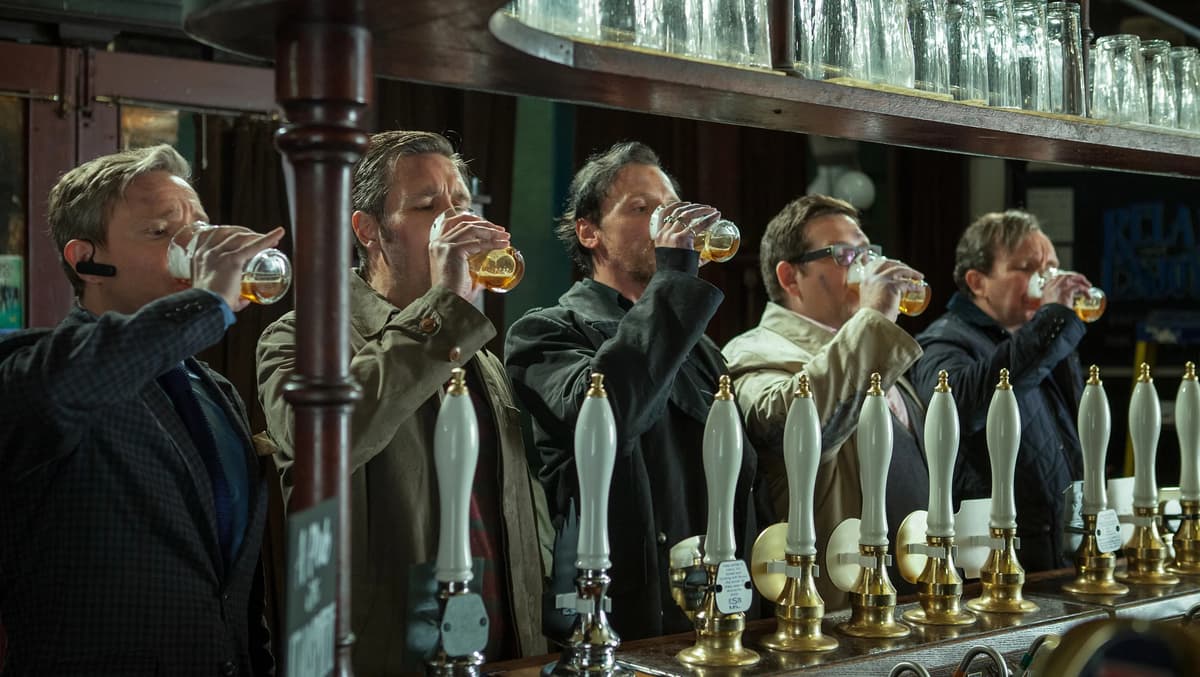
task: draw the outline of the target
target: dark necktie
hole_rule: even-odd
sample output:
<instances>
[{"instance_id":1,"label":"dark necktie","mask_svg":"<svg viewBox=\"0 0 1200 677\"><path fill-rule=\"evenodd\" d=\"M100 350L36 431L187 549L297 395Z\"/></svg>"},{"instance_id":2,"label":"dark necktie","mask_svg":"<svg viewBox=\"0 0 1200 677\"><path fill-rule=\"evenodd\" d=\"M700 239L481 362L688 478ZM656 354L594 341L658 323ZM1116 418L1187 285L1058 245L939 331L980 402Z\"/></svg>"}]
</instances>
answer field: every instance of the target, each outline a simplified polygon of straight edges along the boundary
<instances>
[{"instance_id":1,"label":"dark necktie","mask_svg":"<svg viewBox=\"0 0 1200 677\"><path fill-rule=\"evenodd\" d=\"M159 377L158 381L172 401L187 429L207 470L211 484L219 543L224 560L228 563L233 532L232 502L228 485L212 430L191 387L189 377L182 366L177 366Z\"/></svg>"}]
</instances>

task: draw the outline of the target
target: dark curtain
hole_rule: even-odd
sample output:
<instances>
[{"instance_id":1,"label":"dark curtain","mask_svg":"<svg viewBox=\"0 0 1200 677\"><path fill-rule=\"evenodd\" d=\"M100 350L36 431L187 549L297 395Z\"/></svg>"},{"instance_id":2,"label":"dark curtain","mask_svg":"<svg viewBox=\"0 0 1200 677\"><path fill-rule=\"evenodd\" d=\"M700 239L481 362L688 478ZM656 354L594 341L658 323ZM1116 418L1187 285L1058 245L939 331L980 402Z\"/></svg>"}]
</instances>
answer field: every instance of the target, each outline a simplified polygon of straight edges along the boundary
<instances>
[{"instance_id":1,"label":"dark curtain","mask_svg":"<svg viewBox=\"0 0 1200 677\"><path fill-rule=\"evenodd\" d=\"M891 218L901 236L897 256L924 274L934 293L927 311L917 317L901 317L899 324L914 336L918 334L944 313L946 304L956 288L953 281L956 242L968 225L968 160L966 156L926 150L896 147L891 150Z\"/></svg>"}]
</instances>

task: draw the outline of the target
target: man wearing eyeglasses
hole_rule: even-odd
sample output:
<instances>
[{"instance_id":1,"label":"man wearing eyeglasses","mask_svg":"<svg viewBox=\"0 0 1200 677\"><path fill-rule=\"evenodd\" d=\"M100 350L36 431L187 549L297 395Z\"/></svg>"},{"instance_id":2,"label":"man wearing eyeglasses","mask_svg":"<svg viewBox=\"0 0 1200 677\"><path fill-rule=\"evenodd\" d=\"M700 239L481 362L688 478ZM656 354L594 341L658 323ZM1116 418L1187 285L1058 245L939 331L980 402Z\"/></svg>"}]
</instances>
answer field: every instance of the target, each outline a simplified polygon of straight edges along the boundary
<instances>
[{"instance_id":1,"label":"man wearing eyeglasses","mask_svg":"<svg viewBox=\"0 0 1200 677\"><path fill-rule=\"evenodd\" d=\"M857 290L846 282L852 264L871 253L882 253L862 232L856 209L849 203L819 194L795 199L769 223L760 247L760 265L769 300L758 326L734 338L723 349L749 436L760 453L761 465L777 515L788 515L788 488L782 450L785 423L801 371L808 375L821 423L822 453L813 500L819 550L823 551L829 535L842 520L860 515L862 499L854 434L872 372L880 372L892 416L895 442L887 483L886 511L892 540L901 520L912 511L927 507L928 481L921 441L924 413L914 389L901 377L923 353L912 336L896 325L901 294L924 275L895 260L867 266ZM818 578L818 588L828 608L846 607L848 598L825 578ZM901 588L904 582L893 573L892 580Z\"/></svg>"}]
</instances>

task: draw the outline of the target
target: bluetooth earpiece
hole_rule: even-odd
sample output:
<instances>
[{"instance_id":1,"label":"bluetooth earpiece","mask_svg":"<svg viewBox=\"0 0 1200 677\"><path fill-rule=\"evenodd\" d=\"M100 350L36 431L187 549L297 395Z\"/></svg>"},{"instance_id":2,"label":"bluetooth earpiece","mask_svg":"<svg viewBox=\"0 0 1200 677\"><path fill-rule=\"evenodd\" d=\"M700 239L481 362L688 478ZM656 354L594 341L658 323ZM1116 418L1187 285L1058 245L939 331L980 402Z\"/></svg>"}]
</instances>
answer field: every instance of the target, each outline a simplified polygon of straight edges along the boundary
<instances>
[{"instance_id":1,"label":"bluetooth earpiece","mask_svg":"<svg viewBox=\"0 0 1200 677\"><path fill-rule=\"evenodd\" d=\"M91 260L84 260L76 263L75 270L78 274L85 275L90 275L106 277L116 277L116 267L111 265L95 262Z\"/></svg>"}]
</instances>

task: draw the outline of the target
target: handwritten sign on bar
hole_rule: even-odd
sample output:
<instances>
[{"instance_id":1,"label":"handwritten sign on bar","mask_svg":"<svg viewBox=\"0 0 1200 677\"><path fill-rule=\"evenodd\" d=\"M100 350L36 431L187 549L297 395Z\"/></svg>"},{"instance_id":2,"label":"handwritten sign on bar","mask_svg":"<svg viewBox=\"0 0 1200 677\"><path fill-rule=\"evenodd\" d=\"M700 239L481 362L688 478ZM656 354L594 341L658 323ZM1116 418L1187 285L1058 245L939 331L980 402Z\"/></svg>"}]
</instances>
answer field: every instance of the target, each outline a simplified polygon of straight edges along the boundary
<instances>
[{"instance_id":1,"label":"handwritten sign on bar","mask_svg":"<svg viewBox=\"0 0 1200 677\"><path fill-rule=\"evenodd\" d=\"M288 567L285 603L286 623L286 646L283 664L285 677L326 677L333 674L335 662L336 572L337 510L336 499L331 499L288 517L287 560Z\"/></svg>"}]
</instances>

